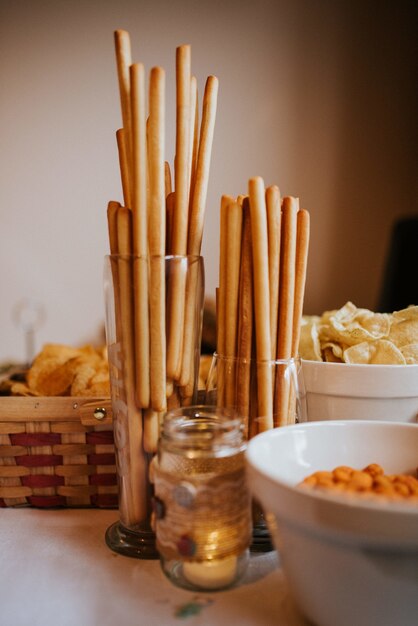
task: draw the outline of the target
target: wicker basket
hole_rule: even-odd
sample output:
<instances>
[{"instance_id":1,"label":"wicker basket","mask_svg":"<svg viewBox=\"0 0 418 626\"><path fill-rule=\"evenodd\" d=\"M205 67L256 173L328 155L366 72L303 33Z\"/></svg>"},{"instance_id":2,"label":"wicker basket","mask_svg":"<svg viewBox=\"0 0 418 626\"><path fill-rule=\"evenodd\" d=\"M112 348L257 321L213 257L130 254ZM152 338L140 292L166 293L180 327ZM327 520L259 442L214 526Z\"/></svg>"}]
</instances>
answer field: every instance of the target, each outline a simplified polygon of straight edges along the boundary
<instances>
[{"instance_id":1,"label":"wicker basket","mask_svg":"<svg viewBox=\"0 0 418 626\"><path fill-rule=\"evenodd\" d=\"M1 397L0 402L0 507L22 506L43 507L96 507L117 508L118 494L110 399L63 397Z\"/></svg>"}]
</instances>

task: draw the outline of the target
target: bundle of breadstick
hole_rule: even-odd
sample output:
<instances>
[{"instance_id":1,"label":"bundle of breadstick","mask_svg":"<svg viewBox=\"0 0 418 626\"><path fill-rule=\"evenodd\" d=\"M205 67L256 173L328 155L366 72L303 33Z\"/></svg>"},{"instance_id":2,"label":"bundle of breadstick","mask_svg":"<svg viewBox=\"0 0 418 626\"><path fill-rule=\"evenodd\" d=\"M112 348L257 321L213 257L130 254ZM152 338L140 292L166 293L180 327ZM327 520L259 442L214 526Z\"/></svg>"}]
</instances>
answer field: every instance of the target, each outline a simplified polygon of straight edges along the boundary
<instances>
[{"instance_id":1,"label":"bundle of breadstick","mask_svg":"<svg viewBox=\"0 0 418 626\"><path fill-rule=\"evenodd\" d=\"M138 440L145 452L156 452L159 429L159 416L168 408L189 402L196 387L196 332L200 332L196 318L196 300L200 289L197 259L193 271L180 260L186 256L196 258L200 256L217 103L218 79L209 75L205 85L201 115L196 77L191 74L191 45L180 45L176 51L176 137L174 167L173 173L165 154L165 70L154 66L150 71L147 90L144 64L132 62L130 34L124 30L116 30L115 35L115 49L122 118L122 126L116 133L123 197L123 202L110 201L107 209L111 259L115 258L112 268L115 295L117 339L123 350L124 380L131 414L136 416L129 424L129 438ZM172 254L174 259L170 264L170 274L167 278L165 257Z\"/></svg>"},{"instance_id":2,"label":"bundle of breadstick","mask_svg":"<svg viewBox=\"0 0 418 626\"><path fill-rule=\"evenodd\" d=\"M285 366L274 362L297 357L306 277L310 224L308 210L299 208L298 198L287 196L281 198L278 186L265 187L262 177L249 179L248 195L237 197L223 196L221 201L219 285L217 294L217 404L237 408L246 421L247 434L249 438L261 431L277 426L291 423L295 415L295 390L287 379Z\"/></svg>"}]
</instances>

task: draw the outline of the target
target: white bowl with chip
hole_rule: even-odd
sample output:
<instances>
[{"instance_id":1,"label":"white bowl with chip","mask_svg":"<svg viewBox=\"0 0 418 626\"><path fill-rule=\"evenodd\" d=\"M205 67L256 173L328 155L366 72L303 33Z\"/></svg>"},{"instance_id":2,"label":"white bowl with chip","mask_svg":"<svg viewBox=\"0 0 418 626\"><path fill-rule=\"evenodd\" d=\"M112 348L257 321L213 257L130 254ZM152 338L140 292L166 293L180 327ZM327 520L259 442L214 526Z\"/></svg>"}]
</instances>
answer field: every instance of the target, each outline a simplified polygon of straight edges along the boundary
<instances>
[{"instance_id":1,"label":"white bowl with chip","mask_svg":"<svg viewBox=\"0 0 418 626\"><path fill-rule=\"evenodd\" d=\"M274 543L279 552L290 592L301 612L317 626L395 626L415 626L418 613L418 505L402 501L378 500L299 488L297 484L314 471L331 470L342 464L361 469L371 463L379 463L387 473L414 473L418 463L418 425L373 421L338 421L308 423L273 429L260 434L249 441L246 453L249 485L264 509Z\"/></svg>"},{"instance_id":2,"label":"white bowl with chip","mask_svg":"<svg viewBox=\"0 0 418 626\"><path fill-rule=\"evenodd\" d=\"M388 365L339 363L302 360L302 369L306 392L307 412L308 421L329 420L341 419L346 420L382 420L412 423L418 423L418 365Z\"/></svg>"}]
</instances>

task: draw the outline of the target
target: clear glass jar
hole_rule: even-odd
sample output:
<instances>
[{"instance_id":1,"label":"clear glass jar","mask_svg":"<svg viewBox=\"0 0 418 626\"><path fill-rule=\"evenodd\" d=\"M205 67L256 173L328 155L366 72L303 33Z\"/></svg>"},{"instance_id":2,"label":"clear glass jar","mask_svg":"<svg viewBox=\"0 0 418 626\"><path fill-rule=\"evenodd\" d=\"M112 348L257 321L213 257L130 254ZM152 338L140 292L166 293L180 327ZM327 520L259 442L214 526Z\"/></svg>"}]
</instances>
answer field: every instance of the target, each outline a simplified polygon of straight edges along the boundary
<instances>
[{"instance_id":1,"label":"clear glass jar","mask_svg":"<svg viewBox=\"0 0 418 626\"><path fill-rule=\"evenodd\" d=\"M233 586L243 574L248 562L252 531L251 500L245 477L245 444L243 423L235 411L209 406L192 406L176 409L167 413L163 423L157 456L153 463L152 477L155 492L154 509L157 544L163 571L175 585L194 590L215 590Z\"/></svg>"}]
</instances>

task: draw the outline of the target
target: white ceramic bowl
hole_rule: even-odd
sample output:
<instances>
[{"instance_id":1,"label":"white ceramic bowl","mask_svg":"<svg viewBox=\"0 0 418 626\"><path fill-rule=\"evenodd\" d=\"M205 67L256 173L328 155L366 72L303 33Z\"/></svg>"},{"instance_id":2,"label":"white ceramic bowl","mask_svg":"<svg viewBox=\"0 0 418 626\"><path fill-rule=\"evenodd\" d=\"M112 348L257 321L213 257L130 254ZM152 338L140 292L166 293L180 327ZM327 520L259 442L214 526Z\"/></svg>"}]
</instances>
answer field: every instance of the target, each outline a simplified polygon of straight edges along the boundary
<instances>
[{"instance_id":1,"label":"white ceramic bowl","mask_svg":"<svg viewBox=\"0 0 418 626\"><path fill-rule=\"evenodd\" d=\"M302 360L302 368L306 394L308 421L344 419L381 420L418 423L418 365L383 365L334 363Z\"/></svg>"},{"instance_id":2,"label":"white ceramic bowl","mask_svg":"<svg viewBox=\"0 0 418 626\"><path fill-rule=\"evenodd\" d=\"M298 488L297 483L316 470L330 470L340 465L348 465L360 470L371 463L379 463L387 473L415 473L418 463L418 425L371 421L323 421L273 429L260 434L249 441L246 453L250 489L265 511L274 543L281 554L284 571L297 606L317 626L416 626L418 613L418 505L404 502L377 501Z\"/></svg>"}]
</instances>

